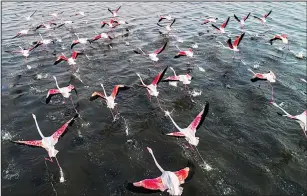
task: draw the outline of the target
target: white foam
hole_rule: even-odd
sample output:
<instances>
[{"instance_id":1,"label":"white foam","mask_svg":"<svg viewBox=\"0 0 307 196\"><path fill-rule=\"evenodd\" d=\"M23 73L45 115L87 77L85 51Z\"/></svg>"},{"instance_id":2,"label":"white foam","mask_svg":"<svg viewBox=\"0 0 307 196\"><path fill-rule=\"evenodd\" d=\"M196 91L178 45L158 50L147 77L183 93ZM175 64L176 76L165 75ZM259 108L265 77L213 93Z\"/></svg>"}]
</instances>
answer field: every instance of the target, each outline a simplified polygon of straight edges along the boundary
<instances>
[{"instance_id":1,"label":"white foam","mask_svg":"<svg viewBox=\"0 0 307 196\"><path fill-rule=\"evenodd\" d=\"M8 132L3 130L1 131L2 135L2 140L12 140L13 136Z\"/></svg>"},{"instance_id":2,"label":"white foam","mask_svg":"<svg viewBox=\"0 0 307 196\"><path fill-rule=\"evenodd\" d=\"M192 91L188 91L190 92L188 93L194 97L199 96L203 93L201 92L203 91L195 89L191 92Z\"/></svg>"},{"instance_id":3,"label":"white foam","mask_svg":"<svg viewBox=\"0 0 307 196\"><path fill-rule=\"evenodd\" d=\"M199 71L204 72L205 72L205 69L199 66L198 69L199 67Z\"/></svg>"}]
</instances>

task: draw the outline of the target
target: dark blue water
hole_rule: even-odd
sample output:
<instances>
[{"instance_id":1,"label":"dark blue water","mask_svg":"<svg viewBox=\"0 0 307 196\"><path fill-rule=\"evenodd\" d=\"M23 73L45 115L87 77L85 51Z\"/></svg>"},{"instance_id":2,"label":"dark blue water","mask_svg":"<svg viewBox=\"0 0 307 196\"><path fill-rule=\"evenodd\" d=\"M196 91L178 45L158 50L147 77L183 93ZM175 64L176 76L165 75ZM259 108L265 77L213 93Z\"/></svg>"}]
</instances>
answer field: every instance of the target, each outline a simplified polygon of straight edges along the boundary
<instances>
[{"instance_id":1,"label":"dark blue water","mask_svg":"<svg viewBox=\"0 0 307 196\"><path fill-rule=\"evenodd\" d=\"M306 108L306 84L299 80L306 77L306 59L300 60L294 56L301 51L306 56L306 3L275 2L271 3L222 2L186 3L144 3L126 2L113 4L96 2L60 3L16 3L2 2L2 9L2 128L2 195L144 195L126 190L126 183L159 176L159 172L146 149L147 145L152 148L159 163L166 170L174 171L185 167L189 161L195 165L195 173L184 186L183 195L306 195L307 159L306 155L307 142L298 123L276 115L277 109L269 104L271 89L266 83L252 83L249 68L262 74L272 69L278 80L274 83L275 101L292 114L301 114ZM210 110L203 124L196 134L200 139L198 149L206 163L204 163L195 151L185 147L186 140L169 137L162 134L176 130L160 109L155 99L149 102L145 90L137 87L139 81L136 72L141 74L147 84L166 66L172 66L180 75L191 67L193 79L188 91L202 93L191 97L181 84L176 88L163 82L159 87L161 105L164 109L173 110L172 117L182 127L188 126L206 102L210 102ZM50 135L75 114L69 100L63 105L61 97L55 97L49 105L44 104L48 89L55 88L54 75L58 77L59 86L75 85L79 95L72 95L81 116L58 142L56 149L60 151L57 156L64 172L65 182L59 183L59 172L56 163L45 162L48 153L43 149L17 145L8 141L40 139L31 115L35 113L42 131L46 136ZM97 33L106 32L108 28L100 29L100 22L108 20L111 15L106 8L116 9L121 4L120 17L130 24L120 26L110 34L115 37L111 42L101 40L85 48L85 54L77 59L78 72L75 76L66 62L53 66L56 57L51 53L71 55L70 45L78 32L80 37L94 37ZM239 24L232 18L233 14L242 17L250 12L254 15L260 16L272 9L272 13L267 20L268 29L251 16L246 22L246 34L239 47L241 60L232 60L233 52L224 48L227 35L217 35L210 25L200 25L207 16L218 17L218 26L231 15L226 31L232 39L241 34ZM64 11L60 16L63 20L74 20L74 25L54 30L39 30L43 37L58 40L55 44L35 49L25 61L23 56L4 52L18 50L18 46L29 47L29 43L40 40L38 33L32 32L21 38L10 39L19 31L53 19L48 13ZM101 82L109 94L115 84L126 84L134 87L120 93L117 100L121 118L114 122L108 109L98 101L90 102L89 97L95 91L102 91ZM160 14L169 14L177 19L173 26L177 30L172 34L183 40L182 44L174 37L160 35L157 23ZM149 52L161 47L165 40L169 41L167 48L159 56L159 61L154 65L150 60L133 52L138 46ZM273 35L283 33L288 35L291 51L281 50L282 44L277 41L272 46L267 42ZM194 49L194 59L173 58L178 51L175 45L185 50L196 43L199 47ZM27 15L38 9L30 22L15 15ZM75 8L86 13L87 17L72 16ZM167 195L167 193L153 193L153 195ZM75 50L82 50L82 46L76 46ZM169 69L167 75L173 74Z\"/></svg>"}]
</instances>

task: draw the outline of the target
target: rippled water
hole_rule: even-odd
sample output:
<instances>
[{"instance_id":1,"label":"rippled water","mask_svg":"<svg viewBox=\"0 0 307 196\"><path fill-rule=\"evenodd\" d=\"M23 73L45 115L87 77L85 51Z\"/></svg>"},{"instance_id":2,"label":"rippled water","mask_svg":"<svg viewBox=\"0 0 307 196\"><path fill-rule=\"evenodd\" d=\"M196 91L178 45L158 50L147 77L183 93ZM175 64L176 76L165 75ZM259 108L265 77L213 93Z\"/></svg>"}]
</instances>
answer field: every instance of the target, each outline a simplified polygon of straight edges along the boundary
<instances>
[{"instance_id":1,"label":"rippled water","mask_svg":"<svg viewBox=\"0 0 307 196\"><path fill-rule=\"evenodd\" d=\"M307 141L297 123L276 115L277 110L269 104L270 96L270 88L265 84L250 83L251 75L247 68L257 68L256 72L266 72L271 69L277 76L277 81L274 85L276 103L284 103L283 107L293 114L300 114L306 107L306 84L301 82L299 78L306 78L306 59L302 60L295 58L295 53L302 52L306 57L306 3L277 2L273 3L215 3L211 2L197 3L100 3L96 2L60 3L14 3L2 2L2 184L3 195L68 195L143 195L128 191L125 187L126 183L161 175L145 147L150 146L164 169L173 171L185 167L190 160L195 166L195 174L184 186L183 195L306 195L307 160L306 155ZM168 137L162 134L176 130L159 108L154 98L150 103L143 90L135 85L140 83L135 72L139 72L148 84L164 66L172 66L179 73L185 73L188 68L193 68L193 78L190 88L192 99L181 84L176 88L165 83L161 84L159 88L162 107L169 110L175 109L171 115L181 127L187 126L198 113L206 102L210 102L210 109L205 121L196 134L201 139L198 148L205 161L212 169L206 169L197 152L185 147L185 140ZM46 151L42 149L16 145L8 141L39 139L31 113L35 113L42 131L46 136L51 134L74 115L74 110L69 102L63 105L61 97L57 97L49 104L45 105L45 97L48 89L56 87L52 75L57 75L60 86L65 86L70 83L76 86L79 95L73 97L81 116L59 141L55 148L59 150L58 158L66 179L65 183L59 183L59 172L55 163L45 163ZM111 34L117 37L112 40L112 48L108 47L108 42L100 40L84 50L87 55L78 57L79 79L72 75L70 67L64 62L54 66L55 57L51 52L71 54L70 45L75 36L74 31L81 37L92 37L98 32L105 32L106 28L101 30L99 22L110 17L107 7L114 9L122 5L119 15L128 22L129 36L120 36L126 32L126 27L122 25ZM233 52L223 48L219 42L225 43L227 39L226 35L218 35L207 25L200 25L207 16L219 17L217 25L235 13L241 18L249 12L258 16L267 13L270 9L274 10L267 21L272 31L265 34L269 37L256 36L267 29L251 16L246 22L247 32L240 45L242 61L232 59ZM29 47L29 43L39 39L38 33L32 33L22 38L11 39L18 31L51 19L48 13L64 11L62 20L71 20L75 22L71 28L60 28L53 31L39 30L43 36L62 40L44 50L36 48L25 63L24 57L3 52L14 50L20 46ZM114 122L108 109L98 101L90 102L89 97L95 91L101 91L100 83L104 84L109 93L115 84L127 84L135 87L120 93L117 100L122 118ZM176 42L176 38L161 36L157 24L159 14L172 14L177 20L173 27L178 31L174 33L183 43ZM170 41L165 51L159 55L160 61L155 65L148 59L134 53L133 49L140 47L147 51L152 51L160 47L166 38ZM289 37L291 51L285 60L280 42L270 46L267 40L276 33L286 33ZM173 59L177 51L176 45L183 49L194 46L194 61L183 58ZM232 38L241 33L239 25L232 17L226 29ZM14 14L27 15L39 7L31 22L19 18ZM76 7L88 15L81 20L79 16L70 17ZM80 45L74 48L81 50Z\"/></svg>"}]
</instances>

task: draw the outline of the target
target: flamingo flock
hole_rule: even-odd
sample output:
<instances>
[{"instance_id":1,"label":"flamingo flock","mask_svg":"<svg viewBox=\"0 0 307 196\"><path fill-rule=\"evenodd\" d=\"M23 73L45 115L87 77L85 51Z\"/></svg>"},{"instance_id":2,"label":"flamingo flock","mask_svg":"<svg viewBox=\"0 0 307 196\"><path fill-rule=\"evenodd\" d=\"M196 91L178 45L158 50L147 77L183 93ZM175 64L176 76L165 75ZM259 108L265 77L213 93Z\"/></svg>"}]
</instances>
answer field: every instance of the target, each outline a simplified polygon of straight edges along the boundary
<instances>
[{"instance_id":1,"label":"flamingo flock","mask_svg":"<svg viewBox=\"0 0 307 196\"><path fill-rule=\"evenodd\" d=\"M170 124L173 124L177 131L168 133L165 135L184 138L188 143L196 148L201 142L201 134L196 138L196 131L200 128L204 121L206 116L210 115L208 102L206 102L194 119L186 128L181 128L175 121L168 110L163 108L158 98L162 97L159 92L164 87L162 82L167 82L176 87L178 82L182 82L185 88L192 83L193 74L193 70L177 75L173 67L166 65L163 70L160 67L155 76L150 84L144 82L139 72L134 76L139 78L140 82L136 85L145 89L151 104L151 96L157 97L158 106L162 111L166 117L170 119ZM131 183L136 187L141 187L151 190L167 191L171 195L180 195L184 192L181 185L185 183L190 171L189 167L173 172L164 170L159 164L156 159L151 148L147 147L148 152L151 154L155 164L162 174L159 177L146 179ZM98 40L111 42L118 38L112 34L114 30L131 24L120 18L120 13L125 10L120 6L114 10L108 7L106 11L111 13L110 18L102 21L95 25L105 31L105 26L110 28L105 32L97 33L91 38L79 38L78 33L73 34L78 38L71 41L70 50L79 45L91 45ZM60 170L60 182L64 182L64 175L62 170L56 157L59 151L54 148L59 139L73 122L80 116L76 109L77 113L52 135L48 137L44 136L37 123L36 116L32 114L34 120L41 140L18 140L13 142L19 144L23 144L32 146L41 147L47 150L49 158L45 159L52 162L52 158L55 158ZM239 48L240 44L246 36L245 30L248 29L247 20L251 14L251 12L241 18L234 14L234 18L228 17L220 26L215 24L219 18L211 17L204 20L199 26L211 24L211 29L217 32L216 37L226 33L226 27L230 22L235 21L239 23L240 27L243 32L236 36L233 42L230 37L224 43L228 44L227 48L233 51L233 60L235 60L236 52L240 52ZM137 47L137 50L133 50L134 53L149 57L154 63L159 61L158 55L166 55L168 48L173 46L170 43L171 37L174 33L173 25L180 26L180 20L169 14L157 17L158 22L156 26L165 28L168 39L153 52L145 53L141 48ZM276 75L270 70L266 73L256 73L250 69L247 70L252 73L251 82L262 81L266 81L272 88L272 97L269 103L283 111L284 115L280 114L298 122L303 130L303 134L307 139L306 121L307 109L301 114L295 116L288 113L275 102L273 96L273 88L270 84L278 82ZM115 101L119 92L123 90L129 90L134 84L118 84L114 86L112 93L108 96L102 83L101 85L103 93L95 91L89 96L89 100L93 101L99 98L104 101L112 114L114 120L116 120L116 116L120 115L117 105ZM60 17L64 12L56 13L48 13L52 18L28 29L19 31L12 39L24 39L28 35L29 31L37 32L43 30L52 31L67 24L74 24L74 21L65 21ZM63 88L59 86L56 76L52 76L55 81L55 85L51 83L47 92L46 100L46 104L52 104L51 99L60 98L54 95L62 95L63 98L70 98L72 102L72 93L73 89L78 97L76 87L72 84L67 84ZM59 66L59 62L66 61L68 65L72 66L72 73L78 72L78 66L77 57L85 53L84 47L82 52L78 51L71 51L71 56L67 57L63 54L56 54L55 60L53 64ZM20 50L14 51L5 51L11 53L21 53L26 59L31 57L32 51L40 46L55 43L54 39L44 39L39 32L40 40L33 43L33 45L27 49L20 46ZM183 60L186 58L195 58L192 48L187 47L183 51L175 44L179 51L175 54L170 54L174 60ZM288 36L285 34L277 34L267 41L271 45L279 39L284 44L283 49L287 46L290 51ZM268 13L260 17L254 15L253 17L258 20L264 25L268 26L267 22L272 13L272 9ZM82 11L76 11L69 17L73 19L78 16L87 17L89 16ZM31 15L24 17L27 21L33 20L37 11L36 9ZM168 73L168 67L172 70L173 74L165 77ZM116 110L115 114L112 112Z\"/></svg>"}]
</instances>

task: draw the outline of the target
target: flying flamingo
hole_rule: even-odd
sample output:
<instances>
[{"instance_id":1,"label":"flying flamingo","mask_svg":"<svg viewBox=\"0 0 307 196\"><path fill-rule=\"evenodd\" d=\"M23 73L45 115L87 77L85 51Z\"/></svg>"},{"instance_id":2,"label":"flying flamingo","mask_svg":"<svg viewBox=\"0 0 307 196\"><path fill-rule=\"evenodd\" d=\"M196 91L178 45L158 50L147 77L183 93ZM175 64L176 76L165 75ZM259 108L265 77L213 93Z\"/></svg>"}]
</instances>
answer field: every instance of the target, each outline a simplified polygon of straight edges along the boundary
<instances>
[{"instance_id":1,"label":"flying flamingo","mask_svg":"<svg viewBox=\"0 0 307 196\"><path fill-rule=\"evenodd\" d=\"M112 40L113 38L109 35L106 33L102 33L97 35L92 39L88 41L91 43L92 43L92 42L102 38L107 39L108 39Z\"/></svg>"},{"instance_id":2,"label":"flying flamingo","mask_svg":"<svg viewBox=\"0 0 307 196\"><path fill-rule=\"evenodd\" d=\"M160 16L160 18L158 22L160 22L165 19L170 20L168 21L172 20L172 18L170 14L166 16Z\"/></svg>"},{"instance_id":3,"label":"flying flamingo","mask_svg":"<svg viewBox=\"0 0 307 196\"><path fill-rule=\"evenodd\" d=\"M266 18L271 14L272 10L270 10L268 14L262 15L264 16L260 18L256 16L252 16L255 18L259 20L260 22L261 20L261 23L267 26L266 22Z\"/></svg>"},{"instance_id":4,"label":"flying flamingo","mask_svg":"<svg viewBox=\"0 0 307 196\"><path fill-rule=\"evenodd\" d=\"M185 51L181 50L178 46L176 46L179 51L174 57L174 58L178 58L182 56L186 56L192 58L193 56L193 52L192 48L189 48L189 49Z\"/></svg>"},{"instance_id":5,"label":"flying flamingo","mask_svg":"<svg viewBox=\"0 0 307 196\"><path fill-rule=\"evenodd\" d=\"M171 84L169 85L177 86L177 81L178 81L182 82L185 86L186 88L186 85L191 83L192 75L191 77L190 72L184 75L176 75L176 74L175 70L171 67L169 68L173 71L174 75L175 76L170 76L163 80L162 81L162 82L167 81Z\"/></svg>"},{"instance_id":6,"label":"flying flamingo","mask_svg":"<svg viewBox=\"0 0 307 196\"><path fill-rule=\"evenodd\" d=\"M234 17L240 24L242 29L243 28L245 27L245 22L248 18L250 16L250 12L249 14L241 19L241 21L234 13Z\"/></svg>"},{"instance_id":7,"label":"flying flamingo","mask_svg":"<svg viewBox=\"0 0 307 196\"><path fill-rule=\"evenodd\" d=\"M118 26L119 25L117 21L112 19L108 22L104 22L106 21L99 22L102 24L101 28L102 28L106 25L107 25L111 28L114 28Z\"/></svg>"},{"instance_id":8,"label":"flying flamingo","mask_svg":"<svg viewBox=\"0 0 307 196\"><path fill-rule=\"evenodd\" d=\"M30 29L25 29L27 30L22 30L15 35L12 39L14 39L14 38L22 36L28 34L29 30Z\"/></svg>"},{"instance_id":9,"label":"flying flamingo","mask_svg":"<svg viewBox=\"0 0 307 196\"><path fill-rule=\"evenodd\" d=\"M37 10L35 10L31 15L27 16L23 16L27 21L31 20L31 17L35 14ZM20 16L16 14L14 14L18 17L22 17Z\"/></svg>"},{"instance_id":10,"label":"flying flamingo","mask_svg":"<svg viewBox=\"0 0 307 196\"><path fill-rule=\"evenodd\" d=\"M168 65L163 71L158 73L158 74L155 78L150 85L148 85L144 84L144 83L140 75L139 74L138 72L137 75L139 77L142 84L142 85L139 86L146 88L147 91L149 95L149 99L151 102L151 96L153 96L157 97L157 99L160 106L160 104L158 98L159 91L158 93L157 88L157 86L162 79L168 67Z\"/></svg>"},{"instance_id":11,"label":"flying flamingo","mask_svg":"<svg viewBox=\"0 0 307 196\"><path fill-rule=\"evenodd\" d=\"M295 116L291 115L282 108L275 103L276 102L271 102L273 105L282 110L285 114L286 115L283 115L279 113L278 113L279 115L288 117L288 118L296 120L300 125L306 138L307 138L307 128L306 124L307 114L307 110L306 110L302 113L298 115Z\"/></svg>"},{"instance_id":12,"label":"flying flamingo","mask_svg":"<svg viewBox=\"0 0 307 196\"><path fill-rule=\"evenodd\" d=\"M175 23L176 19L174 19L171 23L165 26L165 27L167 31L169 32L173 29L171 28L174 23ZM163 27L164 27L164 26L163 26L158 23L157 24L158 26Z\"/></svg>"},{"instance_id":13,"label":"flying flamingo","mask_svg":"<svg viewBox=\"0 0 307 196\"><path fill-rule=\"evenodd\" d=\"M152 156L155 163L155 164L158 168L162 174L162 175L156 178L150 179L145 179L141 181L137 182L134 182L133 185L137 187L142 187L151 190L159 190L163 192L166 190L170 195L174 195L178 196L182 194L184 188L179 185L186 183L185 182L185 180L188 176L190 170L189 166L175 172L167 171L166 171L160 166L155 157L151 148L147 147L147 149Z\"/></svg>"},{"instance_id":14,"label":"flying flamingo","mask_svg":"<svg viewBox=\"0 0 307 196\"><path fill-rule=\"evenodd\" d=\"M34 30L35 31L41 28L51 29L53 24L53 26L55 26L58 24L49 21L47 24L43 23L37 26Z\"/></svg>"},{"instance_id":15,"label":"flying flamingo","mask_svg":"<svg viewBox=\"0 0 307 196\"><path fill-rule=\"evenodd\" d=\"M65 25L70 25L74 23L73 21L63 21L62 23L55 27L58 28L59 28Z\"/></svg>"},{"instance_id":16,"label":"flying flamingo","mask_svg":"<svg viewBox=\"0 0 307 196\"><path fill-rule=\"evenodd\" d=\"M228 17L226 21L225 21L220 27L219 29L216 25L212 24L211 25L218 30L219 33L225 33L225 29L229 21L230 17Z\"/></svg>"},{"instance_id":17,"label":"flying flamingo","mask_svg":"<svg viewBox=\"0 0 307 196\"><path fill-rule=\"evenodd\" d=\"M234 54L233 58L235 58L235 52L239 52L239 51L238 47L245 34L246 33L242 33L239 37L238 35L237 37L233 43L232 45L231 38L228 39L227 42L230 49L233 50Z\"/></svg>"},{"instance_id":18,"label":"flying flamingo","mask_svg":"<svg viewBox=\"0 0 307 196\"><path fill-rule=\"evenodd\" d=\"M91 96L90 99L90 101L92 101L100 97L101 98L106 101L107 107L108 108L109 108L112 114L114 120L115 118L115 117L118 113L118 111L116 111L116 115L114 117L112 110L113 109L114 109L117 104L115 101L117 95L120 90L126 90L131 88L125 85L115 85L112 92L110 96L107 96L106 92L102 83L101 85L103 89L104 94L102 94L98 92L95 91Z\"/></svg>"},{"instance_id":19,"label":"flying flamingo","mask_svg":"<svg viewBox=\"0 0 307 196\"><path fill-rule=\"evenodd\" d=\"M114 18L117 16L118 16L118 12L121 7L120 5L116 10L112 11L108 8L108 11L111 12L111 13Z\"/></svg>"},{"instance_id":20,"label":"flying flamingo","mask_svg":"<svg viewBox=\"0 0 307 196\"><path fill-rule=\"evenodd\" d=\"M192 145L197 146L199 142L199 137L195 137L196 130L199 128L205 119L206 115L208 114L209 108L209 104L208 102L199 114L196 117L188 127L183 129L178 126L172 118L169 111L165 111L165 115L169 117L173 123L175 127L180 131L167 134L165 135L180 137L185 137L186 140Z\"/></svg>"},{"instance_id":21,"label":"flying flamingo","mask_svg":"<svg viewBox=\"0 0 307 196\"><path fill-rule=\"evenodd\" d=\"M65 98L69 98L70 97L71 99L71 91L74 90L77 95L77 91L75 87L71 84L69 86L60 88L58 84L57 80L55 76L53 76L54 80L55 80L57 89L52 89L48 90L48 92L46 98L46 103L47 105L50 101L52 97L53 96L59 94L63 94L61 95Z\"/></svg>"},{"instance_id":22,"label":"flying flamingo","mask_svg":"<svg viewBox=\"0 0 307 196\"><path fill-rule=\"evenodd\" d=\"M63 13L64 11L57 13L56 12L48 14L56 18L58 18L58 15Z\"/></svg>"},{"instance_id":23,"label":"flying flamingo","mask_svg":"<svg viewBox=\"0 0 307 196\"><path fill-rule=\"evenodd\" d=\"M201 23L203 24L201 25L206 24L210 22L214 22L214 23L219 19L217 18L209 18L205 20L205 22Z\"/></svg>"},{"instance_id":24,"label":"flying flamingo","mask_svg":"<svg viewBox=\"0 0 307 196\"><path fill-rule=\"evenodd\" d=\"M81 11L77 11L79 12L75 12L74 16L81 15L82 16L86 16L85 12ZM70 17L72 17L71 15Z\"/></svg>"},{"instance_id":25,"label":"flying flamingo","mask_svg":"<svg viewBox=\"0 0 307 196\"><path fill-rule=\"evenodd\" d=\"M83 53L75 51L71 54L73 55L69 58L65 57L66 56L62 53L63 54L59 56L56 60L54 64L55 65L59 63L64 60L65 61L67 61L69 65L76 65L76 62L75 61L78 56L79 55L83 54Z\"/></svg>"},{"instance_id":26,"label":"flying flamingo","mask_svg":"<svg viewBox=\"0 0 307 196\"><path fill-rule=\"evenodd\" d=\"M26 61L27 59L27 58L29 55L30 51L31 51L36 47L32 47L28 49L23 48L20 46L18 47L22 50L16 51L6 51L4 52L15 53L21 53L25 58Z\"/></svg>"},{"instance_id":27,"label":"flying flamingo","mask_svg":"<svg viewBox=\"0 0 307 196\"><path fill-rule=\"evenodd\" d=\"M165 44L163 46L152 53L146 53L141 50L143 49L137 48L143 53L138 52L140 51L135 50L133 51L137 54L141 54L146 56L150 56L149 57L152 61L156 62L160 59L156 56L159 54L164 50L167 44L167 42L165 42Z\"/></svg>"},{"instance_id":28,"label":"flying flamingo","mask_svg":"<svg viewBox=\"0 0 307 196\"><path fill-rule=\"evenodd\" d=\"M281 40L284 45L283 48L285 48L287 44L288 48L289 51L289 42L286 34L277 35L279 34L275 35L274 36L273 38L269 40L270 44L272 45L274 40Z\"/></svg>"},{"instance_id":29,"label":"flying flamingo","mask_svg":"<svg viewBox=\"0 0 307 196\"><path fill-rule=\"evenodd\" d=\"M276 81L276 77L275 75L271 70L267 73L262 73L264 74L258 73L253 72L251 69L248 69L248 71L252 72L254 74L252 78L251 79L252 82L257 82L255 81L261 80L268 81L268 83L271 87L272 89L271 93L272 91L272 100L270 101L271 103L274 99L273 94L274 96L273 86L269 83L275 83Z\"/></svg>"},{"instance_id":30,"label":"flying flamingo","mask_svg":"<svg viewBox=\"0 0 307 196\"><path fill-rule=\"evenodd\" d=\"M32 116L35 121L36 127L42 139L41 140L21 141L14 141L15 143L28 145L32 146L41 147L45 149L48 153L49 158L45 158L45 160L47 160L51 162L53 162L52 157L54 157L57 162L60 172L61 177L60 178L60 182L64 182L64 177L62 169L56 157L56 156L59 151L55 149L55 145L56 145L59 139L63 134L66 130L68 126L71 126L74 121L78 116L78 114L76 115L68 121L54 133L50 136L49 137L45 137L42 133L39 127L37 122L36 117L33 113Z\"/></svg>"},{"instance_id":31,"label":"flying flamingo","mask_svg":"<svg viewBox=\"0 0 307 196\"><path fill-rule=\"evenodd\" d=\"M71 46L71 49L76 45L80 43L82 44L86 44L89 40L88 38L79 38L79 35L78 37L77 33L74 34L76 35L78 39L77 40L73 40L73 42Z\"/></svg>"},{"instance_id":32,"label":"flying flamingo","mask_svg":"<svg viewBox=\"0 0 307 196\"><path fill-rule=\"evenodd\" d=\"M51 43L55 44L53 43L55 43L54 40L48 39L43 39L42 35L39 33L39 34L41 38L41 40L39 41L33 42L34 45L32 51L35 47L36 48L41 45L47 45Z\"/></svg>"}]
</instances>

